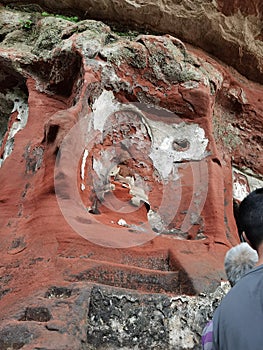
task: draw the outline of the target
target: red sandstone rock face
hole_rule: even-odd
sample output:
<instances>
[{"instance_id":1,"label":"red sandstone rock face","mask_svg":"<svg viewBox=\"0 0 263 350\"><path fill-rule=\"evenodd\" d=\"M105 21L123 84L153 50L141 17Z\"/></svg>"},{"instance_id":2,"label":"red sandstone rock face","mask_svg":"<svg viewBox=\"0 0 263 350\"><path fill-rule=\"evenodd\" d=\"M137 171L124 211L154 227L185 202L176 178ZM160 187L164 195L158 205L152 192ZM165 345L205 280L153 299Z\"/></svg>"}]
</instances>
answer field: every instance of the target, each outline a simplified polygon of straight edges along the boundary
<instances>
[{"instance_id":1,"label":"red sandstone rock face","mask_svg":"<svg viewBox=\"0 0 263 350\"><path fill-rule=\"evenodd\" d=\"M33 31L24 30L19 24L26 14L5 11L4 18L13 17L0 48L0 61L2 66L1 97L5 106L5 115L10 117L3 134L1 150L0 191L1 316L5 319L27 303L29 297L53 286L66 286L81 283L97 283L144 292L194 295L200 292L213 291L224 276L222 263L226 250L238 241L233 214L232 165L236 165L235 176L237 193L243 185L240 176L245 176L249 189L262 184L262 87L229 70L201 52L170 36L141 35L133 40L118 37L105 25L99 22L86 21L75 24L60 19L36 17ZM25 322L27 317L47 317L49 311L29 309L20 322ZM246 177L249 168L252 177Z\"/></svg>"}]
</instances>

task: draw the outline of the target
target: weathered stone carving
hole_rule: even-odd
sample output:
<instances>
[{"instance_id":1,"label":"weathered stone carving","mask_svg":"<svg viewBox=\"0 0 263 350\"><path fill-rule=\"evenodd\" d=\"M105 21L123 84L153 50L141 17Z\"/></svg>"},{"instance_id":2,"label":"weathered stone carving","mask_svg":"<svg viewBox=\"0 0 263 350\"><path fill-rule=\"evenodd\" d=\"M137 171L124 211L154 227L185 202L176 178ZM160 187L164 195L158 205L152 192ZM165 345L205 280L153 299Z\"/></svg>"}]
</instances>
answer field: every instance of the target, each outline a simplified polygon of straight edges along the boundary
<instances>
[{"instance_id":1,"label":"weathered stone carving","mask_svg":"<svg viewBox=\"0 0 263 350\"><path fill-rule=\"evenodd\" d=\"M33 297L42 287L59 286L48 296L63 295L58 291L74 282L83 292L91 282L142 292L167 294L163 299L185 295L190 304L201 293L215 292L224 278L223 259L228 248L238 242L233 213L233 194L238 201L254 186L262 186L262 112L261 103L262 87L247 80L234 71L228 69L200 51L184 45L181 41L169 35L156 36L142 34L132 38L120 37L105 24L91 20L72 23L65 19L1 8L2 21L0 51L1 72L0 103L5 105L1 141L0 196L1 214L0 218L1 284L0 293L3 317L10 315L10 324L4 323L0 331L6 348L11 346L8 330L20 318L15 316L19 308L23 316L27 307L49 309L48 305L22 302L28 300L28 283ZM37 327L21 320L15 338L19 347L21 334L25 345L31 342L30 331L38 337ZM58 342L65 328L50 319L45 331L58 329L50 342ZM188 349L196 348L204 320L198 319L198 324ZM85 315L80 314L83 341L92 347L96 342L83 335L87 326ZM166 343L179 348L180 340L171 332ZM73 331L64 338L65 350L69 341L77 350L80 344L72 340ZM76 131L77 137L69 138ZM72 295L66 292L66 300ZM91 325L97 331L98 324ZM231 186L234 178L234 193ZM57 317L52 308L51 315ZM83 307L88 308L88 301Z\"/></svg>"}]
</instances>

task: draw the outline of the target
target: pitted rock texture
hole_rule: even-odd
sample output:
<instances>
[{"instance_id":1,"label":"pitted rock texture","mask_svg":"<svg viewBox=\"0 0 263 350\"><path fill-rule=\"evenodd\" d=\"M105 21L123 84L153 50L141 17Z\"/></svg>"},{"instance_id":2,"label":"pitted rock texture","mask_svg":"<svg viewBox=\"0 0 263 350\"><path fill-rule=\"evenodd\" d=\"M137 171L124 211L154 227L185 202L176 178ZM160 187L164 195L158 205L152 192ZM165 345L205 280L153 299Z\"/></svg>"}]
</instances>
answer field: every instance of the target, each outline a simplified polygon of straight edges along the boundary
<instances>
[{"instance_id":1,"label":"pitted rock texture","mask_svg":"<svg viewBox=\"0 0 263 350\"><path fill-rule=\"evenodd\" d=\"M87 342L93 346L92 349L104 349L107 345L112 349L154 349L158 350L167 349L200 349L199 336L204 326L202 323L203 318L210 319L214 309L218 303L228 290L228 286L226 285L218 288L214 294L208 297L204 295L197 297L189 297L183 296L171 298L163 295L140 295L133 293L125 293L95 286L91 292L88 315L87 332Z\"/></svg>"},{"instance_id":2,"label":"pitted rock texture","mask_svg":"<svg viewBox=\"0 0 263 350\"><path fill-rule=\"evenodd\" d=\"M70 0L55 1L51 0L41 0L36 3L28 0L13 1L9 0L3 0L2 3L19 8L31 10L55 12L78 15L83 19L97 19L119 24L129 28L141 28L161 33L170 34L177 37L186 42L201 48L237 69L240 73L253 80L263 83L262 67L262 1L237 0L233 1L223 0L187 0L181 1L149 0L143 2L139 0L85 0L77 2Z\"/></svg>"},{"instance_id":3,"label":"pitted rock texture","mask_svg":"<svg viewBox=\"0 0 263 350\"><path fill-rule=\"evenodd\" d=\"M1 276L0 280L1 328L3 347L30 347L33 343L48 349L56 349L57 344L66 349L86 349L97 345L93 332L105 333L106 324L97 323L96 297L101 294L100 302L111 302L110 292L101 293L95 288L91 294L93 306L88 310L89 294L83 285L97 283L120 288L129 296L132 291L163 294L159 299L180 298L184 295L190 300L201 293L213 293L224 279L223 260L227 249L238 242L233 213L233 184L237 201L254 187L262 186L262 88L198 50L169 35L156 36L143 34L130 38L119 36L104 23L90 20L74 23L62 18L35 13L14 11L2 7L0 56L1 72L0 97L1 109L0 228ZM210 316L205 313L197 328L191 329L189 349L196 349L200 334L200 329ZM84 143L81 131L73 140L66 137L84 119L89 143ZM73 312L66 316L72 330L59 323L59 312L65 306ZM112 330L116 332L116 344L126 344L131 339L121 338L115 327L114 311L110 315ZM181 346L181 341L175 333L171 340L167 330L165 343ZM198 212L202 197L204 174L208 179L202 210ZM176 316L174 321L176 330L180 330L186 322ZM69 302L77 296L71 290L80 287L81 301ZM15 345L10 339L9 327L13 329ZM39 303L40 289L47 300ZM68 140L68 152L63 152L64 140ZM109 206L118 203L123 212ZM159 194L163 195L166 204L163 208ZM112 339L106 339L105 347L111 346ZM61 203L70 205L64 213ZM184 230L184 222L190 222L189 229ZM51 305L46 301L54 298L57 302ZM82 308L74 311L73 303ZM162 180L157 176L163 170ZM174 308L169 315L174 318ZM138 235L141 227L146 230ZM72 203L78 203L73 211ZM163 191L167 186L173 190Z\"/></svg>"},{"instance_id":4,"label":"pitted rock texture","mask_svg":"<svg viewBox=\"0 0 263 350\"><path fill-rule=\"evenodd\" d=\"M21 300L15 311L10 313L0 326L0 344L2 350L15 349L79 350L120 349L176 349L180 350L201 349L200 340L200 335L207 320L211 319L214 311L219 302L229 289L229 284L222 284L213 294L192 297L183 295L174 297L160 294L145 294L118 288L113 288L79 282L72 284L68 284L67 287L53 285L46 290L41 288L37 293L29 294L27 299Z\"/></svg>"}]
</instances>

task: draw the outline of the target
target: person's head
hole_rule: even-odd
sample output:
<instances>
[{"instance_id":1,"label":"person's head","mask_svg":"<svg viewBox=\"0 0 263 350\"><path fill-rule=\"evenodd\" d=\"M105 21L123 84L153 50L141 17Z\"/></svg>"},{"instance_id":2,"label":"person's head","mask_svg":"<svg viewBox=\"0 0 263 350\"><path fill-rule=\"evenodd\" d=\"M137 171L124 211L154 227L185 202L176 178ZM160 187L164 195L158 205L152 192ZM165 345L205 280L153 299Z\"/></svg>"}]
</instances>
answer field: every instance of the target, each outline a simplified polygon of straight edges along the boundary
<instances>
[{"instance_id":1,"label":"person's head","mask_svg":"<svg viewBox=\"0 0 263 350\"><path fill-rule=\"evenodd\" d=\"M258 251L259 247L263 241L263 188L259 188L248 195L241 203L238 210L237 223L238 231L241 238L244 232L245 235L252 247L253 248Z\"/></svg>"},{"instance_id":2,"label":"person's head","mask_svg":"<svg viewBox=\"0 0 263 350\"><path fill-rule=\"evenodd\" d=\"M241 277L242 277L250 270L255 266L258 260L258 255L256 251L250 247L247 243L244 242L230 249L226 254L224 263L225 269L226 274L231 286L233 287Z\"/></svg>"}]
</instances>

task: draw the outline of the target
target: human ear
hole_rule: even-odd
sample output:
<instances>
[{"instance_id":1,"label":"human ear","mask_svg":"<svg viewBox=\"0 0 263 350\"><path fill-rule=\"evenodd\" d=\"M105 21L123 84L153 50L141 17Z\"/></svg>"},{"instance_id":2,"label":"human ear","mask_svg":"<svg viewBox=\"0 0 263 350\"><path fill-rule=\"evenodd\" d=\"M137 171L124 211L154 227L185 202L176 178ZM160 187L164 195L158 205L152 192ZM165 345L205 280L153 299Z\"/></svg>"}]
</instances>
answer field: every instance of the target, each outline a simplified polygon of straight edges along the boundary
<instances>
[{"instance_id":1,"label":"human ear","mask_svg":"<svg viewBox=\"0 0 263 350\"><path fill-rule=\"evenodd\" d=\"M247 243L254 249L251 244L244 231L243 231L241 235L241 236L243 240L243 242L246 242Z\"/></svg>"}]
</instances>

